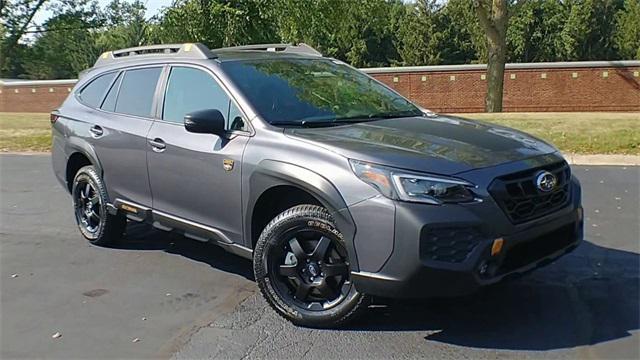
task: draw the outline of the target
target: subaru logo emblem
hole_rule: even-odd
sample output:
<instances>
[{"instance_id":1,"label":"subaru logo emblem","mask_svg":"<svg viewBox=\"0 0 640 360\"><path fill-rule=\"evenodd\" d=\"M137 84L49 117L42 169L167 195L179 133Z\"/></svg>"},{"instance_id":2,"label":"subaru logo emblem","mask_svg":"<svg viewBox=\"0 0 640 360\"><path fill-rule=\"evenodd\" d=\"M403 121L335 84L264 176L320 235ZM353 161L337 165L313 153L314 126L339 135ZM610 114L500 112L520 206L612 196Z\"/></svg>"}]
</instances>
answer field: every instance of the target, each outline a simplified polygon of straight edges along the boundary
<instances>
[{"instance_id":1,"label":"subaru logo emblem","mask_svg":"<svg viewBox=\"0 0 640 360\"><path fill-rule=\"evenodd\" d=\"M547 171L542 171L536 174L535 180L536 186L539 190L543 192L547 192L551 191L556 187L557 183L557 179L555 175Z\"/></svg>"}]
</instances>

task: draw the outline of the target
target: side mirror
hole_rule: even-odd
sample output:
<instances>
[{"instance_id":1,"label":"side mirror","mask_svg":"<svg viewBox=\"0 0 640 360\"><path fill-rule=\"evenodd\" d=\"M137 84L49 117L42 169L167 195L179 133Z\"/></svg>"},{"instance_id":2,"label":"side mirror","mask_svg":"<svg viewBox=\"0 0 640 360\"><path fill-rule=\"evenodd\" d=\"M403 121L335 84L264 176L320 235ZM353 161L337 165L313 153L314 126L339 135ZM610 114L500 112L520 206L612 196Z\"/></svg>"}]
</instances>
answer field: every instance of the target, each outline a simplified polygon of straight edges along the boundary
<instances>
[{"instance_id":1,"label":"side mirror","mask_svg":"<svg viewBox=\"0 0 640 360\"><path fill-rule=\"evenodd\" d=\"M221 136L225 133L225 121L224 117L220 111L216 109L207 109L196 111L186 114L184 118L184 125L187 131L195 133L202 133L213 134Z\"/></svg>"}]
</instances>

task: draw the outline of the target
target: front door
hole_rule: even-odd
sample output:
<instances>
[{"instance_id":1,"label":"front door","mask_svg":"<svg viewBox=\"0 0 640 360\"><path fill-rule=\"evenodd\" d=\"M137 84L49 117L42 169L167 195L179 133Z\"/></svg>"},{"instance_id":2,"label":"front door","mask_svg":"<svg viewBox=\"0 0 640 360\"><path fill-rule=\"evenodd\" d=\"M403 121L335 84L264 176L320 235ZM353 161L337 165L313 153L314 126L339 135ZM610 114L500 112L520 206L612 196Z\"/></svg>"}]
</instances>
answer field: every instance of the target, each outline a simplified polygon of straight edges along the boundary
<instances>
[{"instance_id":1,"label":"front door","mask_svg":"<svg viewBox=\"0 0 640 360\"><path fill-rule=\"evenodd\" d=\"M167 77L164 101L161 112L161 120L155 121L148 135L149 148L147 157L150 182L153 200L153 209L158 215L179 220L187 220L219 231L225 238L234 242L240 242L242 237L241 186L241 162L244 149L249 139L246 125L238 108L212 74L201 68L186 66L172 66ZM186 113L206 109L218 109L225 117L228 129L234 128L225 138L212 134L197 134L186 131L183 120Z\"/></svg>"}]
</instances>

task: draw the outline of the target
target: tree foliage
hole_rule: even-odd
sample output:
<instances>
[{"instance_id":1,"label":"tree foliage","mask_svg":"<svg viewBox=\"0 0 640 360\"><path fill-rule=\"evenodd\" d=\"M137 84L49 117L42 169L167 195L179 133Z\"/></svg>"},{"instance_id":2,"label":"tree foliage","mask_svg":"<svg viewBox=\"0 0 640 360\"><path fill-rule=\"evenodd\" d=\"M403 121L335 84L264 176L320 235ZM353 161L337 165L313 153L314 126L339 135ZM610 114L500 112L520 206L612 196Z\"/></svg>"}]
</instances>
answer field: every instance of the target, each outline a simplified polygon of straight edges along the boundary
<instances>
[{"instance_id":1,"label":"tree foliage","mask_svg":"<svg viewBox=\"0 0 640 360\"><path fill-rule=\"evenodd\" d=\"M640 60L640 0L625 0L624 4L624 8L616 13L616 23L617 25L615 29L614 42L619 57L627 59L635 58Z\"/></svg>"},{"instance_id":2,"label":"tree foliage","mask_svg":"<svg viewBox=\"0 0 640 360\"><path fill-rule=\"evenodd\" d=\"M152 18L148 17L143 1L133 0L115 0L100 9L95 0L0 0L0 77L42 78L75 77L80 70L90 66L103 51L146 44L184 42L202 42L212 48L254 43L305 42L327 54L359 67L405 65L462 64L487 62L489 54L485 32L476 13L473 0L178 0ZM640 59L640 0L509 0L509 24L506 34L506 61L513 62ZM35 14L47 10L52 16L44 24L34 24Z\"/></svg>"}]
</instances>

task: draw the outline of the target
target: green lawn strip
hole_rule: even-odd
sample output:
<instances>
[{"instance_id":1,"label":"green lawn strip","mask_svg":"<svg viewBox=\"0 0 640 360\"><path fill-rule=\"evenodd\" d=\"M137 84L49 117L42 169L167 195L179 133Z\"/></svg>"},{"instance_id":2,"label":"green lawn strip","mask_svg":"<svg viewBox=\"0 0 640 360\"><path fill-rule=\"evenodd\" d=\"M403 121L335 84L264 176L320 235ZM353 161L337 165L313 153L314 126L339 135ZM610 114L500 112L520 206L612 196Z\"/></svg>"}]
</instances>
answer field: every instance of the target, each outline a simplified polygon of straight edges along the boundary
<instances>
[{"instance_id":1,"label":"green lawn strip","mask_svg":"<svg viewBox=\"0 0 640 360\"><path fill-rule=\"evenodd\" d=\"M49 114L43 113L0 113L0 152L42 152L49 151L51 144L51 131L49 119Z\"/></svg>"},{"instance_id":2,"label":"green lawn strip","mask_svg":"<svg viewBox=\"0 0 640 360\"><path fill-rule=\"evenodd\" d=\"M476 114L457 114L462 117L481 120L515 128L534 135L550 142L555 145L563 152L581 154L631 154L636 155L640 154L640 113L501 113L497 114L480 113Z\"/></svg>"}]
</instances>

